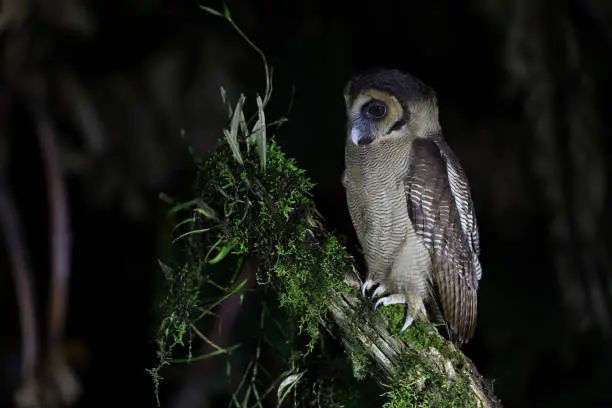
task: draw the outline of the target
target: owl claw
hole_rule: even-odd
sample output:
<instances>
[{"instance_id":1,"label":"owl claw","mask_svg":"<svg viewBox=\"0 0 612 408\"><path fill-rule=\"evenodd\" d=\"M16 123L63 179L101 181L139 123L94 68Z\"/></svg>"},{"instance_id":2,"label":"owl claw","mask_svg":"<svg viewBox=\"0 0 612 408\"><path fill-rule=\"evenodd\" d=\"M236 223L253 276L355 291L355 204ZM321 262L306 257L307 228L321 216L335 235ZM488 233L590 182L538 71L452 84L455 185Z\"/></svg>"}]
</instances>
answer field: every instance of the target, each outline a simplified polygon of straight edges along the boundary
<instances>
[{"instance_id":1,"label":"owl claw","mask_svg":"<svg viewBox=\"0 0 612 408\"><path fill-rule=\"evenodd\" d=\"M370 299L372 300L379 295L381 295L386 292L387 288L384 285L380 284L374 291L372 294Z\"/></svg>"},{"instance_id":2,"label":"owl claw","mask_svg":"<svg viewBox=\"0 0 612 408\"><path fill-rule=\"evenodd\" d=\"M362 286L362 293L363 297L366 297L366 292L375 285L375 282L369 279L365 281Z\"/></svg>"},{"instance_id":3,"label":"owl claw","mask_svg":"<svg viewBox=\"0 0 612 408\"><path fill-rule=\"evenodd\" d=\"M404 332L407 328L411 326L414 320L413 317L408 314L407 314L405 323L400 331L400 334Z\"/></svg>"},{"instance_id":4,"label":"owl claw","mask_svg":"<svg viewBox=\"0 0 612 408\"><path fill-rule=\"evenodd\" d=\"M374 310L375 310L381 305L386 306L396 304L402 304L406 303L406 299L404 295L398 294L392 294L394 295L389 295L381 298L375 303Z\"/></svg>"}]
</instances>

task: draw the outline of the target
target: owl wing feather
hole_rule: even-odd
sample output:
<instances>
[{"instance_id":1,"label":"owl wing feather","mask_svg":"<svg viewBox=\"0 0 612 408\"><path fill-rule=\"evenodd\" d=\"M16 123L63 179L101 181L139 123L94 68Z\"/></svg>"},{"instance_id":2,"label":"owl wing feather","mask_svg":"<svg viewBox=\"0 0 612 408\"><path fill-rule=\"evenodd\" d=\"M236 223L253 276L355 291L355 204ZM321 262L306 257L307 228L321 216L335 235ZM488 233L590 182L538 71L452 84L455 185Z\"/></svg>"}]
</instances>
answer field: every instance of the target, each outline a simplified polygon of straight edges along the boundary
<instances>
[{"instance_id":1,"label":"owl wing feather","mask_svg":"<svg viewBox=\"0 0 612 408\"><path fill-rule=\"evenodd\" d=\"M477 309L477 290L481 269L478 260L479 243L475 216L466 177L458 161L448 146L442 139L418 139L414 141L410 155L410 167L404 183L409 216L417 234L431 255L433 270L432 274L434 294L441 305L444 317L449 327L450 336L454 340L463 342L472 337L475 329Z\"/></svg>"},{"instance_id":2,"label":"owl wing feather","mask_svg":"<svg viewBox=\"0 0 612 408\"><path fill-rule=\"evenodd\" d=\"M468 182L467 177L459 161L446 142L439 140L436 144L440 150L440 153L446 164L450 187L458 210L462 228L468 240L473 257L472 258L478 281L483 274L478 257L480 254L480 244L476 218Z\"/></svg>"}]
</instances>

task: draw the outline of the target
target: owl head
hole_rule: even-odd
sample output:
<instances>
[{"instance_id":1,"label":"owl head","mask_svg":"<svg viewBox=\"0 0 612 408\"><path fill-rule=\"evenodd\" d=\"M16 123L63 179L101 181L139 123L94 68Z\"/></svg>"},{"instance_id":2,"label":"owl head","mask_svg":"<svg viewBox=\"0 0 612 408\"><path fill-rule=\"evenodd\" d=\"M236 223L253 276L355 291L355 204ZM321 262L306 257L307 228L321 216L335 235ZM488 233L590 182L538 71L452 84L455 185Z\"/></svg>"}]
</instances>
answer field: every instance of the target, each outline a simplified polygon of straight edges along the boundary
<instances>
[{"instance_id":1,"label":"owl head","mask_svg":"<svg viewBox=\"0 0 612 408\"><path fill-rule=\"evenodd\" d=\"M353 77L345 87L344 94L348 120L348 137L347 142L356 145L365 146L400 138L412 139L438 133L440 129L435 93L431 88L416 78L408 74L397 70L379 69L359 74Z\"/></svg>"}]
</instances>

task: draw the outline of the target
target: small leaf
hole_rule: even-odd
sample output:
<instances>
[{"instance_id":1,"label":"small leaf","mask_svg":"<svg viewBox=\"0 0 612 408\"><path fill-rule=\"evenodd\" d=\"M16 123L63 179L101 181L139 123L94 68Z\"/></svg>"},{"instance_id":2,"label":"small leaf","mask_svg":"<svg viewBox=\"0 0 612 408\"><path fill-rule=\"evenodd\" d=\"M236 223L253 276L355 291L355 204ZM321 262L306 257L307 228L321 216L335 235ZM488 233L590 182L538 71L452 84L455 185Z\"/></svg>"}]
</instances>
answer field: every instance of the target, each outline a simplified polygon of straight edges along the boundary
<instances>
[{"instance_id":1,"label":"small leaf","mask_svg":"<svg viewBox=\"0 0 612 408\"><path fill-rule=\"evenodd\" d=\"M182 234L173 240L172 241L173 244L182 239L186 237L191 235L204 233L209 231L213 229L215 227L209 227L211 228L206 228L194 230L191 230L187 232Z\"/></svg>"},{"instance_id":2,"label":"small leaf","mask_svg":"<svg viewBox=\"0 0 612 408\"><path fill-rule=\"evenodd\" d=\"M218 220L218 218L214 209L205 202L203 200L199 199L197 205L197 207L195 211L200 214L205 216L207 218L214 220Z\"/></svg>"},{"instance_id":3,"label":"small leaf","mask_svg":"<svg viewBox=\"0 0 612 408\"><path fill-rule=\"evenodd\" d=\"M224 5L224 17L230 21L231 21L231 16L230 11L226 3L224 1L223 7Z\"/></svg>"},{"instance_id":4,"label":"small leaf","mask_svg":"<svg viewBox=\"0 0 612 408\"><path fill-rule=\"evenodd\" d=\"M244 94L241 93L232 117L231 124L231 129L232 134L237 136L238 128L240 121L243 108L246 99L244 95ZM244 117L243 114L242 117Z\"/></svg>"},{"instance_id":5,"label":"small leaf","mask_svg":"<svg viewBox=\"0 0 612 408\"><path fill-rule=\"evenodd\" d=\"M256 99L258 107L258 119L254 125L252 135L251 142L256 144L258 153L260 157L260 165L264 171L266 167L267 156L266 143L266 125L265 116L263 108L263 102L260 96L258 94Z\"/></svg>"},{"instance_id":6,"label":"small leaf","mask_svg":"<svg viewBox=\"0 0 612 408\"><path fill-rule=\"evenodd\" d=\"M225 245L227 246L222 247L218 254L212 259L207 263L211 264L215 264L219 262L225 258L229 253L231 248L229 245Z\"/></svg>"},{"instance_id":7,"label":"small leaf","mask_svg":"<svg viewBox=\"0 0 612 408\"><path fill-rule=\"evenodd\" d=\"M231 135L230 132L225 129L224 128L223 132L232 150L235 159L242 165L243 163L239 149L237 141L233 140Z\"/></svg>"},{"instance_id":8,"label":"small leaf","mask_svg":"<svg viewBox=\"0 0 612 408\"><path fill-rule=\"evenodd\" d=\"M238 139L238 130L243 107L245 100L245 96L241 94L233 114L230 125L230 129L229 133L225 128L223 131L226 138L236 160L243 166L243 161L241 156Z\"/></svg>"},{"instance_id":9,"label":"small leaf","mask_svg":"<svg viewBox=\"0 0 612 408\"><path fill-rule=\"evenodd\" d=\"M243 112L241 110L240 115L239 122L240 130L244 136L249 134L248 128L245 117Z\"/></svg>"},{"instance_id":10,"label":"small leaf","mask_svg":"<svg viewBox=\"0 0 612 408\"><path fill-rule=\"evenodd\" d=\"M186 224L195 222L195 220L192 216L192 218L188 218L183 220L179 222L174 225L171 231L171 235L178 229L179 229L184 225Z\"/></svg>"},{"instance_id":11,"label":"small leaf","mask_svg":"<svg viewBox=\"0 0 612 408\"><path fill-rule=\"evenodd\" d=\"M281 382L278 388L277 393L277 397L279 401L279 406L283 402L286 397L291 390L291 389L295 387L304 374L304 372L296 373L290 375L291 371L282 374L286 376Z\"/></svg>"},{"instance_id":12,"label":"small leaf","mask_svg":"<svg viewBox=\"0 0 612 408\"><path fill-rule=\"evenodd\" d=\"M222 354L231 354L235 350L241 346L240 344L236 344L236 345L229 347L225 349L218 349L206 354L199 355L194 357L187 358L175 359L171 360L171 362L176 364L183 363L190 363L195 362L206 359Z\"/></svg>"},{"instance_id":13,"label":"small leaf","mask_svg":"<svg viewBox=\"0 0 612 408\"><path fill-rule=\"evenodd\" d=\"M170 267L159 260L158 259L158 263L165 277L168 278L171 274L173 270L174 269Z\"/></svg>"},{"instance_id":14,"label":"small leaf","mask_svg":"<svg viewBox=\"0 0 612 408\"><path fill-rule=\"evenodd\" d=\"M170 215L174 214L182 210L184 210L188 208L198 204L199 198L194 198L194 199L184 202L182 202L178 203L169 209L167 213Z\"/></svg>"},{"instance_id":15,"label":"small leaf","mask_svg":"<svg viewBox=\"0 0 612 408\"><path fill-rule=\"evenodd\" d=\"M215 16L224 17L224 15L218 11L206 6L199 5L200 8Z\"/></svg>"},{"instance_id":16,"label":"small leaf","mask_svg":"<svg viewBox=\"0 0 612 408\"><path fill-rule=\"evenodd\" d=\"M158 198L162 201L167 204L173 204L177 201L175 199L166 194L162 192L161 192L158 194Z\"/></svg>"},{"instance_id":17,"label":"small leaf","mask_svg":"<svg viewBox=\"0 0 612 408\"><path fill-rule=\"evenodd\" d=\"M221 86L220 88L221 96L224 106L226 106L226 107L228 111L228 117L232 117L233 110L227 98L227 95L225 90L224 87Z\"/></svg>"}]
</instances>

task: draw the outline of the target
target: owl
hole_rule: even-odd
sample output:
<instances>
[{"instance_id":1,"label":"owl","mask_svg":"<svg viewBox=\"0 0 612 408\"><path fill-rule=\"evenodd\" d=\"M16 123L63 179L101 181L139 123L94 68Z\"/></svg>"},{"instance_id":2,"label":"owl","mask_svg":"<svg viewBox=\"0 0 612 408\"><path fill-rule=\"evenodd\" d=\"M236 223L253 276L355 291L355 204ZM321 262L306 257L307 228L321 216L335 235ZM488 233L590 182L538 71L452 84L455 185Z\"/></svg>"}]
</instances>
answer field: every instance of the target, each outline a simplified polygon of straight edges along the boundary
<instances>
[{"instance_id":1,"label":"owl","mask_svg":"<svg viewBox=\"0 0 612 408\"><path fill-rule=\"evenodd\" d=\"M363 295L370 292L376 308L382 305L405 304L407 313L402 332L418 317L429 320L440 320L446 325L451 341L465 343L474 335L477 313L477 291L482 272L479 260L479 237L474 207L466 175L456 156L444 139L438 116L436 97L432 89L411 75L395 70L380 69L357 75L349 81L344 93L348 122L345 149L345 168L342 178L351 219L364 254L368 274L362 288Z\"/></svg>"}]
</instances>

